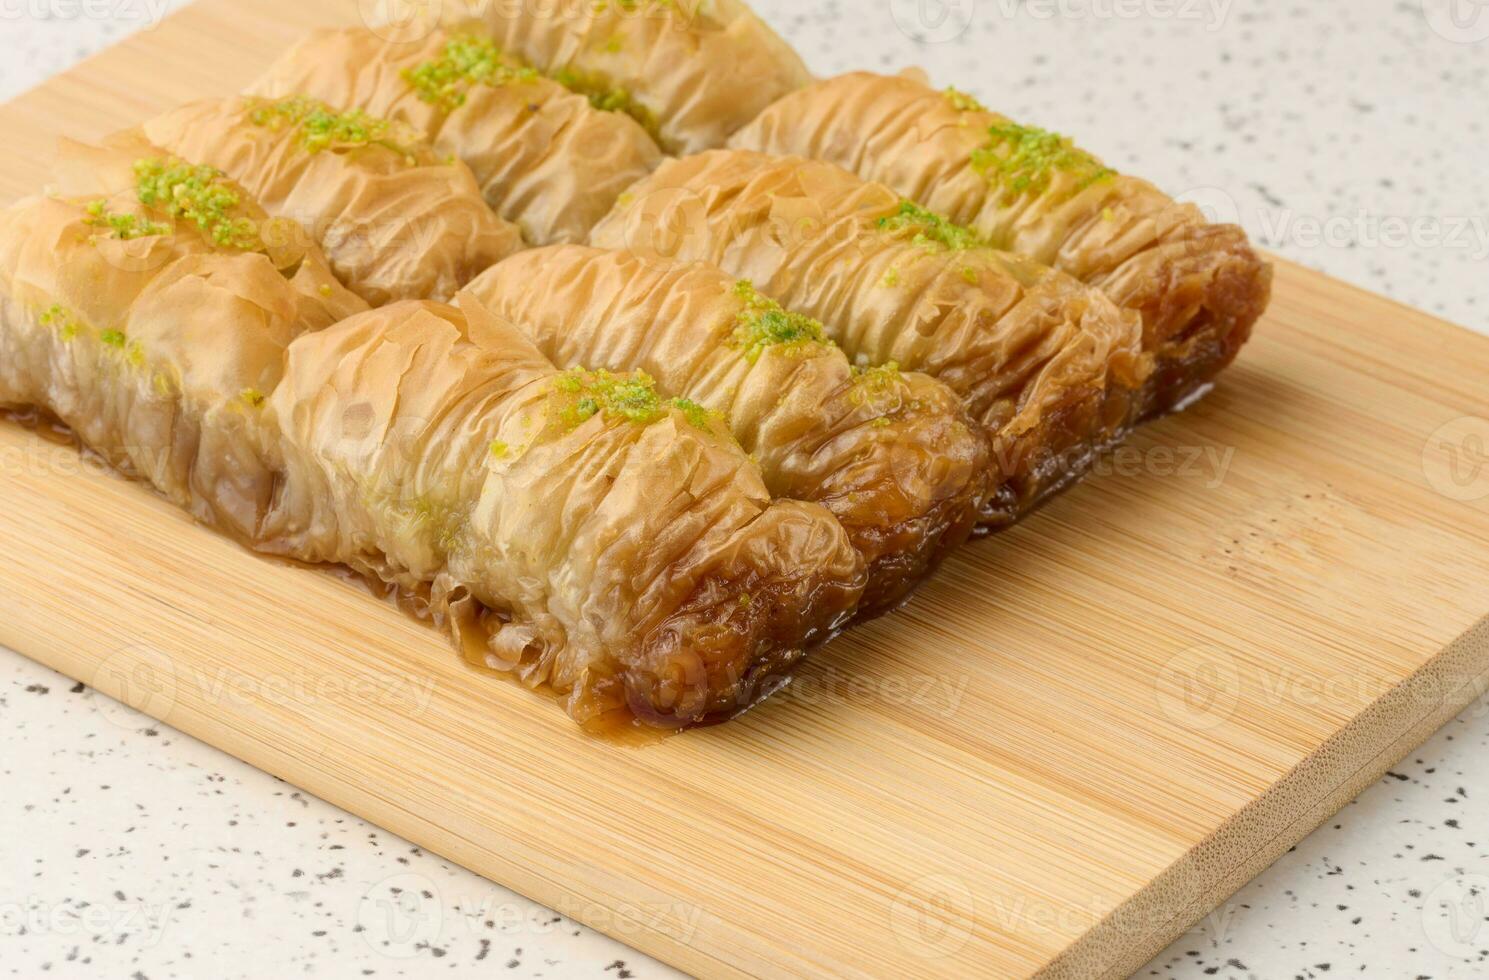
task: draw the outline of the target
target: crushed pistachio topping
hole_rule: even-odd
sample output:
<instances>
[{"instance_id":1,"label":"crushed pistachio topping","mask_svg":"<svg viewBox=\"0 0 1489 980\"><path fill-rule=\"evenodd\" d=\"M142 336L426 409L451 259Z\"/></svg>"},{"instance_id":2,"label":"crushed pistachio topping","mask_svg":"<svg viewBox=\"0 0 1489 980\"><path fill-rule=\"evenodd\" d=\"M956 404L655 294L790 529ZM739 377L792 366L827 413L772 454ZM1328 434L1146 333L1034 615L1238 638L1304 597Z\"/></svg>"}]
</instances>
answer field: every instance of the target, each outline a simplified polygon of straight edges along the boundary
<instances>
[{"instance_id":1,"label":"crushed pistachio topping","mask_svg":"<svg viewBox=\"0 0 1489 980\"><path fill-rule=\"evenodd\" d=\"M101 332L100 337L101 342L108 346L123 349L126 344L126 336L124 332L120 330L111 328Z\"/></svg>"},{"instance_id":2,"label":"crushed pistachio topping","mask_svg":"<svg viewBox=\"0 0 1489 980\"><path fill-rule=\"evenodd\" d=\"M629 376L620 376L604 370L590 372L580 368L574 368L559 376L554 383L555 390L566 397L558 415L566 428L574 428L598 414L602 414L608 419L645 425L657 420L663 412L661 400L650 377L639 371Z\"/></svg>"},{"instance_id":3,"label":"crushed pistachio topping","mask_svg":"<svg viewBox=\"0 0 1489 980\"><path fill-rule=\"evenodd\" d=\"M107 229L110 237L122 240L131 240L146 237L165 235L170 234L170 227L162 223L152 221L133 214L117 214L108 211L106 201L99 199L86 205L85 210L88 216L84 221L88 226Z\"/></svg>"},{"instance_id":4,"label":"crushed pistachio topping","mask_svg":"<svg viewBox=\"0 0 1489 980\"><path fill-rule=\"evenodd\" d=\"M553 73L550 77L564 87L577 94L585 96L595 108L604 111L623 113L631 117L651 134L655 135L658 130L657 120L651 112L634 100L629 90L612 84L600 75L584 72L571 68L563 68Z\"/></svg>"},{"instance_id":5,"label":"crushed pistachio topping","mask_svg":"<svg viewBox=\"0 0 1489 980\"><path fill-rule=\"evenodd\" d=\"M196 225L211 242L220 247L255 251L264 247L255 221L245 216L232 214L243 203L240 194L231 186L222 172L207 166L195 166L179 161L145 158L134 163L138 196L141 203Z\"/></svg>"},{"instance_id":6,"label":"crushed pistachio topping","mask_svg":"<svg viewBox=\"0 0 1489 980\"><path fill-rule=\"evenodd\" d=\"M240 395L241 399L248 405L253 408L259 408L265 403L266 399L265 394L253 388L249 388L242 391Z\"/></svg>"},{"instance_id":7,"label":"crushed pistachio topping","mask_svg":"<svg viewBox=\"0 0 1489 980\"><path fill-rule=\"evenodd\" d=\"M69 342L75 339L83 325L81 319L69 310L59 304L54 304L39 314L38 321L41 325L54 328L63 342Z\"/></svg>"},{"instance_id":8,"label":"crushed pistachio topping","mask_svg":"<svg viewBox=\"0 0 1489 980\"><path fill-rule=\"evenodd\" d=\"M497 459L504 459L510 454L510 447L508 443L498 439L499 440L493 440L490 446L490 452L491 456Z\"/></svg>"},{"instance_id":9,"label":"crushed pistachio topping","mask_svg":"<svg viewBox=\"0 0 1489 980\"><path fill-rule=\"evenodd\" d=\"M449 39L438 57L403 71L402 76L413 88L421 101L452 110L464 105L472 88L482 85L495 87L534 79L539 75L535 69L514 63L504 55L492 40L473 35L460 35Z\"/></svg>"},{"instance_id":10,"label":"crushed pistachio topping","mask_svg":"<svg viewBox=\"0 0 1489 980\"><path fill-rule=\"evenodd\" d=\"M678 410L691 425L710 432L719 416L700 404L684 398L664 399L657 393L654 380L643 371L620 375L604 370L589 371L583 368L573 368L554 379L554 389L558 399L554 414L565 430L572 430L597 415L612 421L646 426L663 418L669 407Z\"/></svg>"},{"instance_id":11,"label":"crushed pistachio topping","mask_svg":"<svg viewBox=\"0 0 1489 980\"><path fill-rule=\"evenodd\" d=\"M888 390L897 385L900 379L900 365L893 360L882 365L868 366L854 366L852 370L856 384L864 388L879 391Z\"/></svg>"},{"instance_id":12,"label":"crushed pistachio topping","mask_svg":"<svg viewBox=\"0 0 1489 980\"><path fill-rule=\"evenodd\" d=\"M902 282L899 268L892 268L883 276L882 283L885 287L890 288L898 287Z\"/></svg>"},{"instance_id":13,"label":"crushed pistachio topping","mask_svg":"<svg viewBox=\"0 0 1489 980\"><path fill-rule=\"evenodd\" d=\"M698 403L686 398L678 398L672 400L671 404L680 411L688 422L696 428L706 431L712 431L715 425L723 422L720 414Z\"/></svg>"},{"instance_id":14,"label":"crushed pistachio topping","mask_svg":"<svg viewBox=\"0 0 1489 980\"><path fill-rule=\"evenodd\" d=\"M1082 190L1116 174L1091 155L1075 146L1069 138L1040 128L1008 122L989 127L990 143L974 152L971 161L974 169L995 185L1002 186L1011 196L1026 193L1037 195L1047 191L1056 172L1070 173L1076 178L1078 189Z\"/></svg>"},{"instance_id":15,"label":"crushed pistachio topping","mask_svg":"<svg viewBox=\"0 0 1489 980\"><path fill-rule=\"evenodd\" d=\"M258 102L249 114L252 124L278 132L290 129L297 130L302 148L313 154L329 149L344 149L378 145L396 152L411 164L416 161L417 138L404 127L398 127L390 121L371 116L357 108L340 112L320 101L302 96L295 96L275 102Z\"/></svg>"},{"instance_id":16,"label":"crushed pistachio topping","mask_svg":"<svg viewBox=\"0 0 1489 980\"><path fill-rule=\"evenodd\" d=\"M961 91L954 87L949 87L944 94L946 99L957 112L988 112L986 108L974 95Z\"/></svg>"},{"instance_id":17,"label":"crushed pistachio topping","mask_svg":"<svg viewBox=\"0 0 1489 980\"><path fill-rule=\"evenodd\" d=\"M972 266L962 266L959 271L961 276L967 283L975 285L980 283L981 279L978 270Z\"/></svg>"},{"instance_id":18,"label":"crushed pistachio topping","mask_svg":"<svg viewBox=\"0 0 1489 980\"><path fill-rule=\"evenodd\" d=\"M753 364L767 347L788 346L798 348L808 345L826 345L825 329L821 323L804 315L785 310L775 301L759 293L749 280L740 280L735 284L734 292L745 304L737 315L733 342Z\"/></svg>"},{"instance_id":19,"label":"crushed pistachio topping","mask_svg":"<svg viewBox=\"0 0 1489 980\"><path fill-rule=\"evenodd\" d=\"M902 202L897 212L878 219L877 226L880 230L897 235L911 235L913 244L930 251L961 251L986 245L972 230L953 223L946 218L907 200Z\"/></svg>"}]
</instances>

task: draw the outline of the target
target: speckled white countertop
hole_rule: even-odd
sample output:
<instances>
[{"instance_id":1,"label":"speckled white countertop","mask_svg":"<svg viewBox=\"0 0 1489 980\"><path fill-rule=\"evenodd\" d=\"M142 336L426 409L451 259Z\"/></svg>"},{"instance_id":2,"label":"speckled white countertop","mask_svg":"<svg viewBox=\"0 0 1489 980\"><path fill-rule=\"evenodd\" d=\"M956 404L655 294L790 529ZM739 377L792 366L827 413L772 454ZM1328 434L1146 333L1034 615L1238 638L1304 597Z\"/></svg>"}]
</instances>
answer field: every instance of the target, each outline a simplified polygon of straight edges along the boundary
<instances>
[{"instance_id":1,"label":"speckled white countertop","mask_svg":"<svg viewBox=\"0 0 1489 980\"><path fill-rule=\"evenodd\" d=\"M1489 2L1466 0L985 0L758 0L756 7L797 44L818 72L915 64L1009 112L1071 133L1105 157L1246 226L1263 245L1352 282L1489 333ZM0 976L145 978L322 977L666 978L674 972L216 751L147 720L17 655L0 649ZM1181 978L1489 977L1489 699L1485 698L1139 974ZM157 17L176 0L0 0L0 98L7 98Z\"/></svg>"}]
</instances>

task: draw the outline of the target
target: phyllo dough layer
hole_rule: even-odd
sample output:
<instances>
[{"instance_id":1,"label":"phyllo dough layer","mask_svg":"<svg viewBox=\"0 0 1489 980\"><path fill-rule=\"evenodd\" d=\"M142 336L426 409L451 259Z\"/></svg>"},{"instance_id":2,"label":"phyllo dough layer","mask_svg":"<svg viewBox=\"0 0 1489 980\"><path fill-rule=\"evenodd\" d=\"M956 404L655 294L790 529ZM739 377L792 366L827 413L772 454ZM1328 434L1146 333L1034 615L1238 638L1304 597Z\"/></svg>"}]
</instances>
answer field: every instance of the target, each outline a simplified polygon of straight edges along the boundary
<instances>
[{"instance_id":1,"label":"phyllo dough layer","mask_svg":"<svg viewBox=\"0 0 1489 980\"><path fill-rule=\"evenodd\" d=\"M918 71L890 77L859 71L817 83L783 98L732 139L731 146L777 154L797 154L839 164L971 229L993 246L1024 254L1101 288L1120 305L1141 312L1145 326L1145 348L1155 356L1156 369L1140 405L1144 415L1180 406L1234 359L1269 302L1272 273L1238 226L1210 224L1196 206L1175 201L1144 180L1119 174L1057 134L1017 123L988 110L964 92L933 90Z\"/></svg>"},{"instance_id":2,"label":"phyllo dough layer","mask_svg":"<svg viewBox=\"0 0 1489 980\"><path fill-rule=\"evenodd\" d=\"M337 283L315 245L290 223L268 217L241 187L214 171L133 139L101 150L68 149L56 197L34 197L0 215L0 405L40 407L69 423L87 445L150 482L193 514L263 551L302 561L343 564L424 598L471 660L559 692L574 719L595 727L633 719L674 727L739 710L770 690L768 680L849 618L863 586L863 564L840 525L821 506L772 502L758 470L720 425L664 398L645 379L553 367L526 339L470 298L465 309L409 300L374 311Z\"/></svg>"},{"instance_id":3,"label":"phyllo dough layer","mask_svg":"<svg viewBox=\"0 0 1489 980\"><path fill-rule=\"evenodd\" d=\"M740 0L543 0L517 3L456 0L446 5L446 21L458 22L472 15L489 27L498 46L603 104L624 108L650 129L668 153L690 153L723 146L727 139L782 95L809 83L812 77L795 51Z\"/></svg>"},{"instance_id":4,"label":"phyllo dough layer","mask_svg":"<svg viewBox=\"0 0 1489 980\"><path fill-rule=\"evenodd\" d=\"M1150 372L1137 315L1121 311L1104 295L1033 261L984 247L971 233L913 205L883 185L863 181L833 164L739 151L717 151L669 162L633 189L592 235L592 245L675 259L707 261L747 280L784 306L817 319L850 357L863 366L890 364L932 375L952 388L990 435L1000 492L990 503L986 520L993 525L1010 522L1083 471L1097 450L1121 437L1132 421L1133 402Z\"/></svg>"},{"instance_id":5,"label":"phyllo dough layer","mask_svg":"<svg viewBox=\"0 0 1489 980\"><path fill-rule=\"evenodd\" d=\"M198 102L169 112L144 125L150 140L178 155L216 167L242 183L270 213L302 223L323 246L337 277L374 306L401 299L450 299L467 282L495 262L525 247L518 227L497 217L484 201L470 169L435 152L415 129L299 96L278 100L244 97Z\"/></svg>"},{"instance_id":6,"label":"phyllo dough layer","mask_svg":"<svg viewBox=\"0 0 1489 980\"><path fill-rule=\"evenodd\" d=\"M410 43L391 40L367 29L317 30L284 55L254 86L254 93L276 99L300 94L409 125L427 135L437 152L463 160L472 170L491 209L520 227L526 240L534 246L582 241L626 188L659 164L662 153L642 126L622 111L605 109L496 49L485 29L475 24L455 33L439 30Z\"/></svg>"},{"instance_id":7,"label":"phyllo dough layer","mask_svg":"<svg viewBox=\"0 0 1489 980\"><path fill-rule=\"evenodd\" d=\"M583 724L597 724L633 715L655 724L687 724L746 707L764 692L764 682L847 619L863 586L862 565L838 523L820 506L772 502L757 469L724 431L659 397L645 380L579 370L559 372L512 327L467 298L462 311L432 303L402 303L361 315L294 344L289 351L286 378L269 405L284 433L287 477L270 539L298 557L348 563L411 589L429 583L435 610L447 610L458 644L472 661L565 694L568 711Z\"/></svg>"},{"instance_id":8,"label":"phyllo dough layer","mask_svg":"<svg viewBox=\"0 0 1489 980\"><path fill-rule=\"evenodd\" d=\"M555 364L645 371L664 390L716 413L760 464L772 495L821 503L837 517L868 564L868 583L860 612L871 615L895 604L973 529L987 487L986 443L953 391L927 376L887 368L856 370L818 322L781 308L745 282L704 263L677 263L578 246L561 246L520 253L481 275L467 290L524 331Z\"/></svg>"},{"instance_id":9,"label":"phyllo dough layer","mask_svg":"<svg viewBox=\"0 0 1489 980\"><path fill-rule=\"evenodd\" d=\"M63 142L55 196L29 197L0 214L0 406L41 407L57 417L110 463L153 484L172 502L243 541L256 537L274 496L273 442L262 424L263 404L280 380L284 350L296 337L368 308L335 280L316 246L294 224L268 218L241 188L210 169L180 160L134 136L121 136L102 149Z\"/></svg>"}]
</instances>

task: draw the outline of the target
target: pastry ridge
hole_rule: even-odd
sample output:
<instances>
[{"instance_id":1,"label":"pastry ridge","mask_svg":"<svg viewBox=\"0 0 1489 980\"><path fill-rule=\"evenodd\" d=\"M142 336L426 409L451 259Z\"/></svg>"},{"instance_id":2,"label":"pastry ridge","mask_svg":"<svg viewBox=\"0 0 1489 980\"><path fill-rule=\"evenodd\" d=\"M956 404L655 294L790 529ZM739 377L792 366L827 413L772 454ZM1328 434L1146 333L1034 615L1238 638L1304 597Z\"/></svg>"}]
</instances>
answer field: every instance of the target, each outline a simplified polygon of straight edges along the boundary
<instances>
[{"instance_id":1,"label":"pastry ridge","mask_svg":"<svg viewBox=\"0 0 1489 980\"><path fill-rule=\"evenodd\" d=\"M955 393L925 375L888 370L858 371L812 320L793 315L758 294L751 285L704 263L676 263L572 245L523 252L487 270L466 291L521 328L554 363L646 371L667 393L683 396L716 413L760 464L773 496L822 503L837 517L868 564L868 584L859 613L869 616L892 606L971 532L987 492L987 448L980 430L965 413Z\"/></svg>"},{"instance_id":2,"label":"pastry ridge","mask_svg":"<svg viewBox=\"0 0 1489 980\"><path fill-rule=\"evenodd\" d=\"M1098 449L1121 438L1132 422L1132 404L1151 373L1151 361L1141 350L1141 323L1098 292L1033 261L984 247L965 231L911 207L896 193L825 162L726 149L670 161L633 189L591 235L592 245L679 260L703 260L756 283L762 292L821 321L848 355L866 366L894 362L904 369L929 373L955 390L991 437L997 494L990 503L984 522L996 527L1016 519L1084 469Z\"/></svg>"},{"instance_id":3,"label":"pastry ridge","mask_svg":"<svg viewBox=\"0 0 1489 980\"><path fill-rule=\"evenodd\" d=\"M1139 311L1145 324L1145 348L1155 358L1156 370L1134 407L1141 418L1182 406L1235 359L1269 302L1273 272L1236 225L1210 223L1196 206L1175 201L1145 180L1117 173L1059 135L1012 122L963 92L934 90L919 71L892 76L857 71L818 82L783 97L730 140L733 147L777 154L797 154L837 163L869 180L881 181L907 197L970 228L994 246L1029 255L1107 293L1119 306Z\"/></svg>"},{"instance_id":4,"label":"pastry ridge","mask_svg":"<svg viewBox=\"0 0 1489 980\"><path fill-rule=\"evenodd\" d=\"M376 310L338 284L316 245L286 222L269 217L239 184L128 135L100 149L64 145L58 195L33 197L0 214L0 406L44 409L71 426L82 441L209 523L258 550L307 562L337 562L424 598L465 657L559 693L574 720L597 729L629 720L676 727L739 711L771 690L768 680L847 621L863 588L863 564L840 525L822 507L772 500L757 469L724 430L661 398L641 379L557 369L514 329L469 297L460 309L428 301L401 301ZM157 195L161 163L170 164L173 184Z\"/></svg>"},{"instance_id":5,"label":"pastry ridge","mask_svg":"<svg viewBox=\"0 0 1489 980\"><path fill-rule=\"evenodd\" d=\"M283 55L249 90L272 99L305 94L339 106L359 108L371 114L410 125L427 135L436 151L461 159L471 168L488 204L497 214L521 227L524 238L534 246L581 241L627 187L647 174L661 161L661 151L638 122L622 112L597 109L588 98L494 50L478 50L483 58L473 69L447 55L455 42L482 45L490 33L473 22L454 31L437 30L413 42L384 37L369 29L326 29L312 33ZM417 73L437 66L445 71L423 90L416 83ZM477 52L456 51L470 59Z\"/></svg>"},{"instance_id":6,"label":"pastry ridge","mask_svg":"<svg viewBox=\"0 0 1489 980\"><path fill-rule=\"evenodd\" d=\"M144 124L146 137L173 153L222 170L244 185L269 212L304 224L322 244L339 278L375 306L402 299L451 299L461 287L490 265L525 246L518 228L490 212L469 169L461 162L444 160L413 130L299 97L271 101L251 96L199 101L164 114Z\"/></svg>"}]
</instances>

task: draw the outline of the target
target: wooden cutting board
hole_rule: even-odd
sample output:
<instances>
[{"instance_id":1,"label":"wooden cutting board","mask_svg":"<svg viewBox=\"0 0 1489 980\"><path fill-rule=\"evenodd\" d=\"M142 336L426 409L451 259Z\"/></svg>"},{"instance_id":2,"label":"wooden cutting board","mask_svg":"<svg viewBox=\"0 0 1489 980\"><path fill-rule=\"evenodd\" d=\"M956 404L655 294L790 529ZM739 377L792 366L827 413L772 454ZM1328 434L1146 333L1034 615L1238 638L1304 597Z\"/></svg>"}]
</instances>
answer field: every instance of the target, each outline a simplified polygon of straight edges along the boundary
<instances>
[{"instance_id":1,"label":"wooden cutting board","mask_svg":"<svg viewBox=\"0 0 1489 980\"><path fill-rule=\"evenodd\" d=\"M1342 805L1482 691L1489 674L1489 424L1483 419L1489 340L1284 263L1272 313L1221 388L1187 414L1146 428L1103 472L1012 533L966 549L904 610L832 643L784 695L729 725L633 747L585 739L548 700L464 669L438 637L327 574L271 565L202 530L139 487L79 465L74 454L0 423L0 641L409 839L682 968L705 976L1119 976L1139 966ZM355 17L354 3L205 1L0 110L0 196L7 200L43 185L55 135L94 138L182 100L240 87L305 27Z\"/></svg>"}]
</instances>

